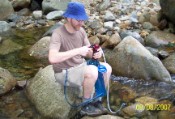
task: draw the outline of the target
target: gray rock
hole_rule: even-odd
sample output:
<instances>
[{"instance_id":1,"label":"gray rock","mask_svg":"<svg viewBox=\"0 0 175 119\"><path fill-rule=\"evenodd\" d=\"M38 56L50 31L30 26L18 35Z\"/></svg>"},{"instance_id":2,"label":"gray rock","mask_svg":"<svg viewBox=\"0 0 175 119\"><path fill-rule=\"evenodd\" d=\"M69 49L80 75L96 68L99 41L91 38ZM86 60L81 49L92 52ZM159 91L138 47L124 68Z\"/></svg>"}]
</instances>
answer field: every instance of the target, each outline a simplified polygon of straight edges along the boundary
<instances>
[{"instance_id":1,"label":"gray rock","mask_svg":"<svg viewBox=\"0 0 175 119\"><path fill-rule=\"evenodd\" d=\"M53 20L61 18L64 12L62 11L54 11L49 13L46 15L46 18L49 20Z\"/></svg>"},{"instance_id":2,"label":"gray rock","mask_svg":"<svg viewBox=\"0 0 175 119\"><path fill-rule=\"evenodd\" d=\"M140 35L139 33L126 30L120 33L122 39L123 39L128 36L131 36L138 40L140 43L144 45L144 40Z\"/></svg>"},{"instance_id":3,"label":"gray rock","mask_svg":"<svg viewBox=\"0 0 175 119\"><path fill-rule=\"evenodd\" d=\"M50 65L42 69L37 73L33 79L32 78L28 84L27 83L26 92L27 96L31 102L35 105L36 109L38 110L41 115L47 118L66 119L70 118L69 115L69 114L74 115L76 110L77 109L75 109L71 111L71 107L69 105L65 100L64 94L63 91L63 86L60 85L56 80L54 76L54 72L52 66ZM73 92L72 90L76 90L69 87L67 87L68 89L67 95L71 103L73 103L75 100L74 96L76 96Z\"/></svg>"},{"instance_id":4,"label":"gray rock","mask_svg":"<svg viewBox=\"0 0 175 119\"><path fill-rule=\"evenodd\" d=\"M64 11L67 7L68 2L71 2L71 0L43 0L42 5L43 13L46 14L52 11L59 10L63 10Z\"/></svg>"},{"instance_id":5,"label":"gray rock","mask_svg":"<svg viewBox=\"0 0 175 119\"><path fill-rule=\"evenodd\" d=\"M0 95L4 94L8 92L15 87L16 83L16 80L9 71L0 67Z\"/></svg>"},{"instance_id":6,"label":"gray rock","mask_svg":"<svg viewBox=\"0 0 175 119\"><path fill-rule=\"evenodd\" d=\"M49 49L50 37L48 36L49 37L44 37L34 44L29 50L30 57L31 56L33 56L38 59L48 59L48 53Z\"/></svg>"},{"instance_id":7,"label":"gray rock","mask_svg":"<svg viewBox=\"0 0 175 119\"><path fill-rule=\"evenodd\" d=\"M17 51L22 49L23 47L20 45L12 41L7 39L8 40L3 40L1 44L0 45L0 55L4 55Z\"/></svg>"},{"instance_id":8,"label":"gray rock","mask_svg":"<svg viewBox=\"0 0 175 119\"><path fill-rule=\"evenodd\" d=\"M164 66L165 66L170 73L175 74L175 62L174 64L175 60L175 53L173 53L173 54L169 56L169 57L164 60L163 61Z\"/></svg>"},{"instance_id":9,"label":"gray rock","mask_svg":"<svg viewBox=\"0 0 175 119\"><path fill-rule=\"evenodd\" d=\"M156 57L151 54L146 48L135 39L133 37L129 36L125 38L111 51L107 51L107 49L105 53L107 61L113 68L113 73L118 76L122 76L129 77L137 79L154 80L164 81L171 82L172 80L169 73L163 65L161 61Z\"/></svg>"},{"instance_id":10,"label":"gray rock","mask_svg":"<svg viewBox=\"0 0 175 119\"><path fill-rule=\"evenodd\" d=\"M54 30L59 27L63 25L63 24L59 22L60 23L57 23L53 26L45 33L44 33L43 37L46 36L51 36Z\"/></svg>"},{"instance_id":11,"label":"gray rock","mask_svg":"<svg viewBox=\"0 0 175 119\"><path fill-rule=\"evenodd\" d=\"M11 3L10 4L9 0L1 0L0 3L0 20L5 20L10 14L14 13L14 10Z\"/></svg>"},{"instance_id":12,"label":"gray rock","mask_svg":"<svg viewBox=\"0 0 175 119\"><path fill-rule=\"evenodd\" d=\"M11 26L5 21L0 21L0 34L6 32L10 30Z\"/></svg>"},{"instance_id":13,"label":"gray rock","mask_svg":"<svg viewBox=\"0 0 175 119\"><path fill-rule=\"evenodd\" d=\"M169 43L174 42L175 42L175 35L173 34L161 31L153 31L152 33L148 35L145 39L145 45L148 46L155 48L157 48L161 46L167 46Z\"/></svg>"}]
</instances>

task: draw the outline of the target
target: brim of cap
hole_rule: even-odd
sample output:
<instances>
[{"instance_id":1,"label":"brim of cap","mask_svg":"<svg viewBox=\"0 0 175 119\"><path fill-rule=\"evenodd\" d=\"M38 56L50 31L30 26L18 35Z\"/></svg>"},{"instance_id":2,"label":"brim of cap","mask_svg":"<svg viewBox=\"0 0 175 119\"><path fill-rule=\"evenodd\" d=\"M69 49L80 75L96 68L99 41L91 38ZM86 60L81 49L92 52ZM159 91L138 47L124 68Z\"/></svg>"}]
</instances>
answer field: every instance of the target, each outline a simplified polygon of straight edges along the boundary
<instances>
[{"instance_id":1,"label":"brim of cap","mask_svg":"<svg viewBox=\"0 0 175 119\"><path fill-rule=\"evenodd\" d=\"M65 12L63 15L64 17L69 18L70 18L78 20L84 20L84 21L88 20L88 16L85 14L80 15L82 14L79 15L72 15L68 13Z\"/></svg>"}]
</instances>

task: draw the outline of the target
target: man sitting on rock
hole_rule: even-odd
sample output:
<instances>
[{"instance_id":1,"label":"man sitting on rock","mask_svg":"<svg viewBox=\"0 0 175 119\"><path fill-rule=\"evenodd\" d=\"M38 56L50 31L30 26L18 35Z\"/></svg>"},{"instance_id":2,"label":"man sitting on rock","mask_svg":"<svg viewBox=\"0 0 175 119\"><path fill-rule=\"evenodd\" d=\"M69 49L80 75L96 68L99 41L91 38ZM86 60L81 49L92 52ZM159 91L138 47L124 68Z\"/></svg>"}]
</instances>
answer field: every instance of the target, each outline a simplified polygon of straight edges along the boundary
<instances>
[{"instance_id":1,"label":"man sitting on rock","mask_svg":"<svg viewBox=\"0 0 175 119\"><path fill-rule=\"evenodd\" d=\"M88 57L97 59L101 57L102 56L102 52L101 48L99 48L97 53L96 53L92 56L93 53L92 48L89 48L90 44L85 31L82 27L84 23L85 20L88 20L88 17L85 11L84 5L78 2L70 2L67 7L66 12L62 15L66 18L66 23L62 26L58 28L53 32L50 43L49 52L49 60L53 67L55 74L56 80L63 85L64 85L65 75L67 74L68 80L67 85L70 86L77 86L82 87L83 91L83 102L84 102L90 99L92 95L95 83L98 77L98 70L96 66L92 65L88 65L83 57ZM82 107L81 112L83 114L91 116L100 115L107 111L102 105L102 103L101 99L97 99L99 100L94 103L88 103L88 104ZM112 70L110 65L106 63L100 63L102 64L107 68L107 72L103 74L105 78L105 86L108 82L111 74L111 70ZM68 73L66 73L66 69L67 71Z\"/></svg>"}]
</instances>

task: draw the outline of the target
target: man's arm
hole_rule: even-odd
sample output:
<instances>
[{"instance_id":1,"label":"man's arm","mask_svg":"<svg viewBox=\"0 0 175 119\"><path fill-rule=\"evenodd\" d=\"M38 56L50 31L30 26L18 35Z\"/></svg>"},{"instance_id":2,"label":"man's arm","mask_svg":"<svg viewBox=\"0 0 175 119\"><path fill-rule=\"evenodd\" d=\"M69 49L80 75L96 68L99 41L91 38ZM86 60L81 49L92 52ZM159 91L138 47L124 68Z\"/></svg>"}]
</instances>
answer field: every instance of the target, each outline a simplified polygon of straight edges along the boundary
<instances>
[{"instance_id":1,"label":"man's arm","mask_svg":"<svg viewBox=\"0 0 175 119\"><path fill-rule=\"evenodd\" d=\"M48 55L49 59L49 62L52 64L62 62L77 55L86 56L91 49L87 46L83 46L83 47L78 48L64 52L58 52L58 50L56 49L50 49L49 52L49 57Z\"/></svg>"}]
</instances>

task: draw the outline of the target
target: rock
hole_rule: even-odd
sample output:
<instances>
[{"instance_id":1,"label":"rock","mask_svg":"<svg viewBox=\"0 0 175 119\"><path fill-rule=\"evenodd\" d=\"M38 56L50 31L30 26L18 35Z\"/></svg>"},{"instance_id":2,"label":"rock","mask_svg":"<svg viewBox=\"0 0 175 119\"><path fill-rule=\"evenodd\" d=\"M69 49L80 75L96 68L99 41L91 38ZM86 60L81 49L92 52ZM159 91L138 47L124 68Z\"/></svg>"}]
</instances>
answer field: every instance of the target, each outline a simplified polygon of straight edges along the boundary
<instances>
[{"instance_id":1,"label":"rock","mask_svg":"<svg viewBox=\"0 0 175 119\"><path fill-rule=\"evenodd\" d=\"M17 11L23 9L24 8L28 8L30 4L31 0L15 0L13 1L12 2L13 8Z\"/></svg>"},{"instance_id":2,"label":"rock","mask_svg":"<svg viewBox=\"0 0 175 119\"><path fill-rule=\"evenodd\" d=\"M165 18L169 20L174 24L175 24L174 18L175 20L175 13L174 15L175 11L175 6L174 8L175 4L175 1L171 0L159 0L161 8L161 12L163 15L161 16L165 16Z\"/></svg>"},{"instance_id":3,"label":"rock","mask_svg":"<svg viewBox=\"0 0 175 119\"><path fill-rule=\"evenodd\" d=\"M102 116L98 116L94 118L95 117L92 117L86 116L81 119L125 119L123 118L118 116L108 115L100 115Z\"/></svg>"},{"instance_id":4,"label":"rock","mask_svg":"<svg viewBox=\"0 0 175 119\"><path fill-rule=\"evenodd\" d=\"M10 0L1 0L0 3L0 14L1 12L0 16L0 20L5 20L10 14L14 13L14 10L12 4L8 1Z\"/></svg>"},{"instance_id":5,"label":"rock","mask_svg":"<svg viewBox=\"0 0 175 119\"><path fill-rule=\"evenodd\" d=\"M48 36L46 37L44 37L34 44L29 50L29 52L30 56L34 56L35 58L40 59L40 58L43 59L47 59L48 57L49 45L50 41L50 37Z\"/></svg>"},{"instance_id":6,"label":"rock","mask_svg":"<svg viewBox=\"0 0 175 119\"><path fill-rule=\"evenodd\" d=\"M162 61L164 65L170 73L175 74L175 62L174 64L175 60L175 53L174 53L167 58Z\"/></svg>"},{"instance_id":7,"label":"rock","mask_svg":"<svg viewBox=\"0 0 175 119\"><path fill-rule=\"evenodd\" d=\"M54 30L59 27L63 25L63 24L59 22L60 23L57 23L50 28L46 33L44 33L43 37L47 36L51 36Z\"/></svg>"},{"instance_id":8,"label":"rock","mask_svg":"<svg viewBox=\"0 0 175 119\"><path fill-rule=\"evenodd\" d=\"M148 46L155 48L157 48L161 46L166 46L171 42L175 42L175 35L173 34L161 31L154 31L146 37L145 41L145 45Z\"/></svg>"},{"instance_id":9,"label":"rock","mask_svg":"<svg viewBox=\"0 0 175 119\"><path fill-rule=\"evenodd\" d=\"M46 14L52 11L59 10L63 10L64 11L67 7L68 2L71 2L71 0L43 0L42 5L42 10L44 14Z\"/></svg>"},{"instance_id":10,"label":"rock","mask_svg":"<svg viewBox=\"0 0 175 119\"><path fill-rule=\"evenodd\" d=\"M121 110L126 114L128 115L126 116L132 117L133 116L140 117L148 114L146 112L143 108L143 110L139 110L135 107L139 104L137 103L126 107L123 109Z\"/></svg>"},{"instance_id":11,"label":"rock","mask_svg":"<svg viewBox=\"0 0 175 119\"><path fill-rule=\"evenodd\" d=\"M30 80L26 87L26 94L28 98L33 104L42 116L48 118L66 119L70 118L69 115L69 114L74 115L77 109L71 110L72 109L69 105L65 100L65 98L63 89L64 87L59 84L56 80L54 76L54 72L52 66L50 65L42 69L36 74L34 78ZM72 90L75 90L75 88L73 89L69 87L67 87L67 95L71 104L72 103L75 101L75 95Z\"/></svg>"},{"instance_id":12,"label":"rock","mask_svg":"<svg viewBox=\"0 0 175 119\"><path fill-rule=\"evenodd\" d=\"M0 21L0 34L1 34L10 30L11 26L5 21Z\"/></svg>"},{"instance_id":13,"label":"rock","mask_svg":"<svg viewBox=\"0 0 175 119\"><path fill-rule=\"evenodd\" d=\"M125 38L112 50L105 50L105 54L107 62L111 65L113 69L113 73L118 76L130 77L132 78L139 79L152 80L156 80L163 81L172 82L172 80L169 73L163 65L161 61L156 57L151 54L146 48L135 39L133 37L129 36Z\"/></svg>"},{"instance_id":14,"label":"rock","mask_svg":"<svg viewBox=\"0 0 175 119\"><path fill-rule=\"evenodd\" d=\"M100 41L98 37L97 36L93 36L89 38L90 44L100 44Z\"/></svg>"},{"instance_id":15,"label":"rock","mask_svg":"<svg viewBox=\"0 0 175 119\"><path fill-rule=\"evenodd\" d=\"M7 39L8 40L3 40L3 41L0 45L0 55L4 55L17 51L22 49L23 47L20 45L12 41Z\"/></svg>"},{"instance_id":16,"label":"rock","mask_svg":"<svg viewBox=\"0 0 175 119\"><path fill-rule=\"evenodd\" d=\"M144 105L144 106L148 104L154 104L158 103L158 100L154 98L146 96L142 96L144 97L140 97L134 100L138 103L140 103Z\"/></svg>"},{"instance_id":17,"label":"rock","mask_svg":"<svg viewBox=\"0 0 175 119\"><path fill-rule=\"evenodd\" d=\"M15 87L16 83L16 80L9 71L0 67L0 95L4 94L8 92Z\"/></svg>"},{"instance_id":18,"label":"rock","mask_svg":"<svg viewBox=\"0 0 175 119\"><path fill-rule=\"evenodd\" d=\"M46 16L46 18L49 20L54 20L62 18L62 16L64 12L62 11L55 11L48 13Z\"/></svg>"},{"instance_id":19,"label":"rock","mask_svg":"<svg viewBox=\"0 0 175 119\"><path fill-rule=\"evenodd\" d=\"M117 44L121 42L121 39L117 31L116 33L112 35L109 39L104 42L101 46L103 48L107 47L108 48L114 48Z\"/></svg>"},{"instance_id":20,"label":"rock","mask_svg":"<svg viewBox=\"0 0 175 119\"><path fill-rule=\"evenodd\" d=\"M33 11L33 17L36 19L41 19L43 14L41 10L36 10L38 11Z\"/></svg>"},{"instance_id":21,"label":"rock","mask_svg":"<svg viewBox=\"0 0 175 119\"><path fill-rule=\"evenodd\" d=\"M140 35L139 33L130 31L129 30L125 30L120 33L121 39L123 39L128 36L131 36L138 40L140 43L144 45L144 40Z\"/></svg>"}]
</instances>

